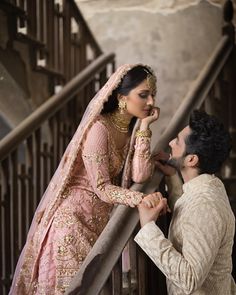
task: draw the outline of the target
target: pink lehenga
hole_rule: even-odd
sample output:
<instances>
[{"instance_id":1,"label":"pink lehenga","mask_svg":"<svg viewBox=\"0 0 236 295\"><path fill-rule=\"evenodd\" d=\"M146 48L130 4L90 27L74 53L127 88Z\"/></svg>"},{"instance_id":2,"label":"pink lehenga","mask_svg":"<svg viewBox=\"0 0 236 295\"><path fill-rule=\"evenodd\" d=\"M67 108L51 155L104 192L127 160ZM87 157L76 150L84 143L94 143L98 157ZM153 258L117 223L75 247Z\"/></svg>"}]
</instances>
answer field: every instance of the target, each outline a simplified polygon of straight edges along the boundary
<instances>
[{"instance_id":1,"label":"pink lehenga","mask_svg":"<svg viewBox=\"0 0 236 295\"><path fill-rule=\"evenodd\" d=\"M142 200L143 194L126 189L130 186L131 179L137 182L145 181L150 176L153 167L150 156L150 139L146 137L135 137L134 134L138 127L137 123L130 140L121 150L117 149L108 123L105 117L100 115L103 105L120 82L122 78L134 65L124 65L117 70L90 103L76 132L67 148L57 169L36 211L28 234L26 244L22 252L17 265L10 293L22 295L27 294L63 294L81 265L108 221L110 213L114 204L136 205Z\"/></svg>"}]
</instances>

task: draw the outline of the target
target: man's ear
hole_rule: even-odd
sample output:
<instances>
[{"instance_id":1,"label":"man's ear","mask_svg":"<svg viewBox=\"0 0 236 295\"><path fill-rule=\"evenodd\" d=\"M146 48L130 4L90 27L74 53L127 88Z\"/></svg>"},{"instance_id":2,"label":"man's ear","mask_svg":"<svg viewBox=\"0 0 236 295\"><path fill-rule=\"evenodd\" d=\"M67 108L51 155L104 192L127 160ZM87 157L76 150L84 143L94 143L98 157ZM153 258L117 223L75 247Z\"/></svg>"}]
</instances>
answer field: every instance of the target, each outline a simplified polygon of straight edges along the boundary
<instances>
[{"instance_id":1,"label":"man's ear","mask_svg":"<svg viewBox=\"0 0 236 295\"><path fill-rule=\"evenodd\" d=\"M186 156L187 163L188 167L198 167L199 161L199 157L195 154L190 154Z\"/></svg>"}]
</instances>

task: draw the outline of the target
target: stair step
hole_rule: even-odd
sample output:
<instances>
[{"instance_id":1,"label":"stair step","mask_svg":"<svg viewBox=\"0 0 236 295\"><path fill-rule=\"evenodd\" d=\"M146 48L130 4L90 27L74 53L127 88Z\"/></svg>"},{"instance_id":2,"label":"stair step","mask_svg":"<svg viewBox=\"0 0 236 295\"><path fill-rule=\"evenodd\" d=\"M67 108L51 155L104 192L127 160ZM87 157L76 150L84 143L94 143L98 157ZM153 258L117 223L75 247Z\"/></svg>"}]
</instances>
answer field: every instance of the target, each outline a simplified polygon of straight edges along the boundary
<instances>
[{"instance_id":1,"label":"stair step","mask_svg":"<svg viewBox=\"0 0 236 295\"><path fill-rule=\"evenodd\" d=\"M27 43L29 43L41 49L42 49L46 50L46 47L44 43L27 34L19 33L18 31L17 36L17 40L20 41Z\"/></svg>"},{"instance_id":2,"label":"stair step","mask_svg":"<svg viewBox=\"0 0 236 295\"><path fill-rule=\"evenodd\" d=\"M17 14L18 15L22 17L26 17L26 12L21 8L12 3L8 2L10 1L5 0L1 0L0 4L0 8L5 11L9 13Z\"/></svg>"},{"instance_id":3,"label":"stair step","mask_svg":"<svg viewBox=\"0 0 236 295\"><path fill-rule=\"evenodd\" d=\"M58 77L59 78L63 80L65 79L65 75L64 77L63 73L55 71L46 67L38 66L37 66L33 69L36 71L42 72L50 76Z\"/></svg>"}]
</instances>

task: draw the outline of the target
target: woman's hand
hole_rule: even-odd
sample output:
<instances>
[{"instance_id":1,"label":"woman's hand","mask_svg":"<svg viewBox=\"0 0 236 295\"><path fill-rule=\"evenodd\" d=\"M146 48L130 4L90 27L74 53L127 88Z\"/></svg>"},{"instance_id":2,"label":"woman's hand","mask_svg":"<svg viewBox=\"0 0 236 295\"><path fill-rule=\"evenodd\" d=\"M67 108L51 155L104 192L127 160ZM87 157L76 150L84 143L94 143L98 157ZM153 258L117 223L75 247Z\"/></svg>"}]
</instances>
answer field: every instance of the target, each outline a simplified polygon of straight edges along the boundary
<instances>
[{"instance_id":1,"label":"woman's hand","mask_svg":"<svg viewBox=\"0 0 236 295\"><path fill-rule=\"evenodd\" d=\"M150 124L157 120L159 118L160 112L160 108L156 107L153 107L150 112L150 115L149 115L145 118L141 120L140 130L147 130Z\"/></svg>"},{"instance_id":2,"label":"woman's hand","mask_svg":"<svg viewBox=\"0 0 236 295\"><path fill-rule=\"evenodd\" d=\"M142 200L141 204L145 205L146 207L151 208L157 206L162 198L163 198L161 193L157 192L154 193L150 194L149 194L145 196Z\"/></svg>"},{"instance_id":3,"label":"woman's hand","mask_svg":"<svg viewBox=\"0 0 236 295\"><path fill-rule=\"evenodd\" d=\"M159 216L162 215L166 214L167 211L170 212L170 210L167 204L167 199L162 197L162 193L157 192L146 196L143 200L138 206L139 213L140 219L140 223L142 227L146 224L152 221L156 221ZM149 205L153 205L154 204L156 205L153 207Z\"/></svg>"}]
</instances>

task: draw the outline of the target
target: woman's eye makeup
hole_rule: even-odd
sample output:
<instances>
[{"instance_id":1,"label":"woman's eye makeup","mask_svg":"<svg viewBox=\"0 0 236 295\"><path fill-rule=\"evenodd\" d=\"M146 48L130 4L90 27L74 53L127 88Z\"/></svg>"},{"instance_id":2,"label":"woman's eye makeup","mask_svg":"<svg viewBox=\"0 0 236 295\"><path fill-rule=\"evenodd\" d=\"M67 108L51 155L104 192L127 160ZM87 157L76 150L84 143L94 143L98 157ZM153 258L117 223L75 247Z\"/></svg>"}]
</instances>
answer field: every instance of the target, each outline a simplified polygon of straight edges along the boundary
<instances>
[{"instance_id":1,"label":"woman's eye makeup","mask_svg":"<svg viewBox=\"0 0 236 295\"><path fill-rule=\"evenodd\" d=\"M140 93L139 96L144 99L148 98L149 94L147 93Z\"/></svg>"}]
</instances>

